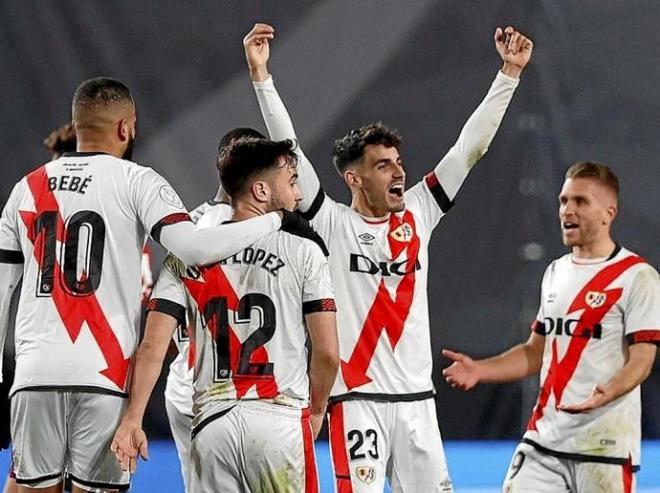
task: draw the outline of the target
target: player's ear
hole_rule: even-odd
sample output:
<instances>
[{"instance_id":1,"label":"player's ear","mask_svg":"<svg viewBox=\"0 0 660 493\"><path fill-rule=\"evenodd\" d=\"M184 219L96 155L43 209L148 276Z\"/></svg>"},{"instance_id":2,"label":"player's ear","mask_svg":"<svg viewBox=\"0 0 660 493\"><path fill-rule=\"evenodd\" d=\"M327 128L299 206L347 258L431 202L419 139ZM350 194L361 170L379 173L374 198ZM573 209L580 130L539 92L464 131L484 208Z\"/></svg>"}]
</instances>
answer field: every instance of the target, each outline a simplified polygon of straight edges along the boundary
<instances>
[{"instance_id":1,"label":"player's ear","mask_svg":"<svg viewBox=\"0 0 660 493\"><path fill-rule=\"evenodd\" d=\"M346 183L349 187L355 187L362 188L362 182L361 178L355 169L347 169L344 173L344 179Z\"/></svg>"},{"instance_id":2,"label":"player's ear","mask_svg":"<svg viewBox=\"0 0 660 493\"><path fill-rule=\"evenodd\" d=\"M270 200L271 192L270 187L267 182L258 180L253 182L251 186L251 192L254 199L261 203L266 203Z\"/></svg>"},{"instance_id":3,"label":"player's ear","mask_svg":"<svg viewBox=\"0 0 660 493\"><path fill-rule=\"evenodd\" d=\"M611 224L617 216L618 214L618 205L616 204L611 204L606 210L606 217L607 219L603 222L606 224Z\"/></svg>"},{"instance_id":4,"label":"player's ear","mask_svg":"<svg viewBox=\"0 0 660 493\"><path fill-rule=\"evenodd\" d=\"M117 135L120 141L124 142L128 141L131 135L131 129L129 123L127 119L124 118L119 121L117 128Z\"/></svg>"}]
</instances>

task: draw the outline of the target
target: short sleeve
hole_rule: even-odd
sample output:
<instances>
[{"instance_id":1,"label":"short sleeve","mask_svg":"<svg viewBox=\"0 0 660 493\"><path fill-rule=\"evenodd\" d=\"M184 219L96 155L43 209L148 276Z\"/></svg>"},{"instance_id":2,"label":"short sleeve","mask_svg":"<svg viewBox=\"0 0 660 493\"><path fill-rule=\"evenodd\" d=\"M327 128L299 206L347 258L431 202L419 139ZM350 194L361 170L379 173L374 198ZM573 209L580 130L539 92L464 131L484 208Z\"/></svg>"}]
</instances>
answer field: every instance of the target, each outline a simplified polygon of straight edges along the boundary
<instances>
[{"instance_id":1,"label":"short sleeve","mask_svg":"<svg viewBox=\"0 0 660 493\"><path fill-rule=\"evenodd\" d=\"M624 330L628 344L645 342L654 343L660 345L660 282L657 271L650 266L646 264L635 275L631 284L629 294L626 298L626 302L623 308L624 314Z\"/></svg>"},{"instance_id":2,"label":"short sleeve","mask_svg":"<svg viewBox=\"0 0 660 493\"><path fill-rule=\"evenodd\" d=\"M167 314L178 320L180 324L184 325L186 312L187 298L184 285L180 278L174 274L168 264L168 263L179 261L170 254L166 259L158 280L153 290L151 298L148 305L148 310Z\"/></svg>"},{"instance_id":3,"label":"short sleeve","mask_svg":"<svg viewBox=\"0 0 660 493\"><path fill-rule=\"evenodd\" d=\"M453 207L454 203L445 192L436 175L432 170L419 182L407 191L405 195L406 204L406 208L414 212L416 216L421 218L427 230L433 230L443 216Z\"/></svg>"},{"instance_id":4,"label":"short sleeve","mask_svg":"<svg viewBox=\"0 0 660 493\"><path fill-rule=\"evenodd\" d=\"M306 315L310 313L330 311L336 311L334 296L334 291L330 276L328 262L326 258L319 247L310 241L305 241L304 275L303 278L303 314Z\"/></svg>"},{"instance_id":5,"label":"short sleeve","mask_svg":"<svg viewBox=\"0 0 660 493\"><path fill-rule=\"evenodd\" d=\"M159 242L161 229L167 225L183 221L190 221L190 216L178 194L165 179L152 169L145 167L137 167L131 180L131 188L135 209L140 220L154 241Z\"/></svg>"},{"instance_id":6,"label":"short sleeve","mask_svg":"<svg viewBox=\"0 0 660 493\"><path fill-rule=\"evenodd\" d=\"M24 263L24 258L21 249L20 239L18 227L18 201L19 191L22 181L15 185L9 198L3 209L0 219L0 262L5 263Z\"/></svg>"}]
</instances>

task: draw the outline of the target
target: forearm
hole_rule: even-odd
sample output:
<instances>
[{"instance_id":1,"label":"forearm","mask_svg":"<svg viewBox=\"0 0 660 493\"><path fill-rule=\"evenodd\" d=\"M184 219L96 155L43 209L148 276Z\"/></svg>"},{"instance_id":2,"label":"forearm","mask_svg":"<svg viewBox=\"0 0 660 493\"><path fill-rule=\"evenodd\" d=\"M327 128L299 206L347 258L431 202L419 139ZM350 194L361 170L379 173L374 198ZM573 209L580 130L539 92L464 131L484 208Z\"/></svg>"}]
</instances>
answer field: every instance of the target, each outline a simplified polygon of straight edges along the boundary
<instances>
[{"instance_id":1,"label":"forearm","mask_svg":"<svg viewBox=\"0 0 660 493\"><path fill-rule=\"evenodd\" d=\"M338 355L331 352L317 351L312 350L312 355L310 363L310 394L311 392L310 404L312 413L317 414L321 414L325 412L327 405L330 392L335 380L338 369L339 361Z\"/></svg>"},{"instance_id":2,"label":"forearm","mask_svg":"<svg viewBox=\"0 0 660 493\"><path fill-rule=\"evenodd\" d=\"M274 140L292 139L298 142L294 127L289 114L275 87L272 77L267 75L266 79L253 79L253 85L264 121L267 127L270 138ZM298 185L303 193L303 199L300 204L300 210L304 212L309 209L320 188L320 183L317 175L311 163L307 158L298 144L295 151L299 159L298 170Z\"/></svg>"},{"instance_id":3,"label":"forearm","mask_svg":"<svg viewBox=\"0 0 660 493\"><path fill-rule=\"evenodd\" d=\"M205 265L215 263L232 255L242 250L269 233L278 230L282 224L278 213L272 212L267 214L243 221L207 228L196 228L192 222L186 221L173 224L163 227L160 237L160 242L164 248L170 251L188 265Z\"/></svg>"},{"instance_id":4,"label":"forearm","mask_svg":"<svg viewBox=\"0 0 660 493\"><path fill-rule=\"evenodd\" d=\"M629 359L625 365L604 385L604 389L611 398L610 400L614 400L624 395L632 390L642 383L650 374L656 354L656 348L653 344L647 343L640 343L631 347L631 354Z\"/></svg>"},{"instance_id":5,"label":"forearm","mask_svg":"<svg viewBox=\"0 0 660 493\"><path fill-rule=\"evenodd\" d=\"M453 200L472 167L485 154L497 131L515 91L518 84L518 80L499 71L486 96L467 121L464 126L455 144L433 170L449 198Z\"/></svg>"},{"instance_id":6,"label":"forearm","mask_svg":"<svg viewBox=\"0 0 660 493\"><path fill-rule=\"evenodd\" d=\"M0 263L0 381L3 381L2 369L3 351L1 350L4 346L9 324L9 315L11 302L11 298L21 278L23 270L23 263Z\"/></svg>"},{"instance_id":7,"label":"forearm","mask_svg":"<svg viewBox=\"0 0 660 493\"><path fill-rule=\"evenodd\" d=\"M542 356L527 343L523 343L518 345L499 355L481 360L477 361L479 374L479 381L482 383L500 383L518 380L534 374L538 373L541 367L542 360Z\"/></svg>"},{"instance_id":8,"label":"forearm","mask_svg":"<svg viewBox=\"0 0 660 493\"><path fill-rule=\"evenodd\" d=\"M136 353L135 364L133 370L133 376L130 387L129 394L129 402L124 415L124 420L134 423L139 427L142 427L142 422L150 396L162 370L165 352L149 344L142 343Z\"/></svg>"}]
</instances>

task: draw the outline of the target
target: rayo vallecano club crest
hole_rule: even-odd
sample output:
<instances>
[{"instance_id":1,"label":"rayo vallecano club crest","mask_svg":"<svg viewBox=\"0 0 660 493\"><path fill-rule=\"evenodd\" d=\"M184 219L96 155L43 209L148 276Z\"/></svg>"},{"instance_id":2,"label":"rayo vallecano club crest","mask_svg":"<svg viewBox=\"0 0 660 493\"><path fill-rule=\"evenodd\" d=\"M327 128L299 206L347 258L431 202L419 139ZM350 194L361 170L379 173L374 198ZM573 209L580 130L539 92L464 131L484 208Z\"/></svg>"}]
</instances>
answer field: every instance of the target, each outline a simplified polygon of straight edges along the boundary
<instances>
[{"instance_id":1,"label":"rayo vallecano club crest","mask_svg":"<svg viewBox=\"0 0 660 493\"><path fill-rule=\"evenodd\" d=\"M588 291L585 297L585 301L590 308L594 309L598 308L604 305L607 299L607 294L605 293L594 291Z\"/></svg>"},{"instance_id":2,"label":"rayo vallecano club crest","mask_svg":"<svg viewBox=\"0 0 660 493\"><path fill-rule=\"evenodd\" d=\"M390 233L391 237L397 241L402 242L408 242L412 239L413 231L412 227L407 223L403 222L400 226Z\"/></svg>"},{"instance_id":3,"label":"rayo vallecano club crest","mask_svg":"<svg viewBox=\"0 0 660 493\"><path fill-rule=\"evenodd\" d=\"M372 483L375 479L375 468L372 466L357 466L356 469L356 474L359 479L363 482L367 484Z\"/></svg>"}]
</instances>

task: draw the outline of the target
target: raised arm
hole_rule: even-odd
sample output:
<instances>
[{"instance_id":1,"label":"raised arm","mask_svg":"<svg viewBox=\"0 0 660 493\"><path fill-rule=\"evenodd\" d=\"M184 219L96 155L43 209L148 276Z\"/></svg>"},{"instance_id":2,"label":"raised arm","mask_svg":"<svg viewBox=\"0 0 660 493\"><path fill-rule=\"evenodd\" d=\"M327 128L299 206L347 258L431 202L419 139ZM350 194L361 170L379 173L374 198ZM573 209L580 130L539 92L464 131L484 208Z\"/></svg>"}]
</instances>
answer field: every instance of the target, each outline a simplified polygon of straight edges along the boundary
<instances>
[{"instance_id":1,"label":"raised arm","mask_svg":"<svg viewBox=\"0 0 660 493\"><path fill-rule=\"evenodd\" d=\"M274 140L292 139L298 142L294 127L290 117L274 85L273 79L269 73L267 65L270 53L269 41L273 39L275 32L272 26L259 23L244 37L243 43L250 74L263 118L268 130L270 138ZM302 212L307 212L320 190L320 182L312 165L298 145L295 151L299 158L298 175L298 184L303 194L303 199L300 203L299 208Z\"/></svg>"},{"instance_id":2,"label":"raised arm","mask_svg":"<svg viewBox=\"0 0 660 493\"><path fill-rule=\"evenodd\" d=\"M449 385L468 391L480 383L501 383L521 379L539 372L542 365L545 338L533 331L527 342L518 345L499 355L481 360L475 360L464 354L445 349L441 353L454 363L443 371L443 375Z\"/></svg>"},{"instance_id":3,"label":"raised arm","mask_svg":"<svg viewBox=\"0 0 660 493\"><path fill-rule=\"evenodd\" d=\"M494 36L496 48L503 62L502 68L498 73L486 96L467 121L454 145L433 170L449 199L453 200L471 169L486 152L497 131L519 81L520 75L532 56L533 42L510 26L504 30L497 28Z\"/></svg>"}]
</instances>

